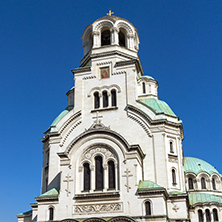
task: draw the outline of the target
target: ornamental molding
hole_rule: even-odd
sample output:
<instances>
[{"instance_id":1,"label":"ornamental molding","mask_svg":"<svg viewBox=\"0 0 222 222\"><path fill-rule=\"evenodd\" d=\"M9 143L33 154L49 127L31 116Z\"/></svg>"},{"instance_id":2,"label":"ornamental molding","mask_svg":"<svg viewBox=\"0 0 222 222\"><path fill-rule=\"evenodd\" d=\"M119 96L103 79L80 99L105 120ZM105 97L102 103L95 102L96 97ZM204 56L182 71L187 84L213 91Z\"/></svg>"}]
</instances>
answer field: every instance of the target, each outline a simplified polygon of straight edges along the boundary
<instances>
[{"instance_id":1,"label":"ornamental molding","mask_svg":"<svg viewBox=\"0 0 222 222\"><path fill-rule=\"evenodd\" d=\"M110 203L106 204L94 204L78 205L74 205L74 214L87 214L104 213L108 212L111 213L122 212L123 210L123 203Z\"/></svg>"},{"instance_id":2,"label":"ornamental molding","mask_svg":"<svg viewBox=\"0 0 222 222\"><path fill-rule=\"evenodd\" d=\"M168 161L174 163L178 163L178 157L173 155L168 155Z\"/></svg>"},{"instance_id":3,"label":"ornamental molding","mask_svg":"<svg viewBox=\"0 0 222 222\"><path fill-rule=\"evenodd\" d=\"M107 62L102 62L95 64L98 66L100 66L110 64L113 62L111 61L105 61Z\"/></svg>"},{"instance_id":4,"label":"ornamental molding","mask_svg":"<svg viewBox=\"0 0 222 222\"><path fill-rule=\"evenodd\" d=\"M144 130L148 136L152 137L152 134L150 129L149 126L146 121L145 121L137 115L136 114L132 112L128 112L128 117L132 119L138 123Z\"/></svg>"},{"instance_id":5,"label":"ornamental molding","mask_svg":"<svg viewBox=\"0 0 222 222\"><path fill-rule=\"evenodd\" d=\"M100 155L102 155L104 159L103 160L104 164L105 164L110 160L114 161L115 164L117 164L117 156L109 146L104 144L96 144L92 147L88 149L81 155L80 163L81 167L85 161L86 162L93 163L94 161L95 156Z\"/></svg>"},{"instance_id":6,"label":"ornamental molding","mask_svg":"<svg viewBox=\"0 0 222 222\"><path fill-rule=\"evenodd\" d=\"M82 73L83 72L87 72L91 71L91 67L82 67L75 69L71 70L73 74Z\"/></svg>"},{"instance_id":7,"label":"ornamental molding","mask_svg":"<svg viewBox=\"0 0 222 222\"><path fill-rule=\"evenodd\" d=\"M92 30L96 31L101 32L101 29L107 27L111 30L111 28L115 25L110 21L103 21L99 22L97 26Z\"/></svg>"},{"instance_id":8,"label":"ornamental molding","mask_svg":"<svg viewBox=\"0 0 222 222\"><path fill-rule=\"evenodd\" d=\"M109 91L107 92L110 93L112 89L116 89L119 94L121 91L121 87L119 85L115 84L110 84L112 85L105 85L100 87L96 86L98 87L93 87L90 91L87 96L90 97L93 93L95 91L99 91L100 93L104 90L105 90Z\"/></svg>"},{"instance_id":9,"label":"ornamental molding","mask_svg":"<svg viewBox=\"0 0 222 222\"><path fill-rule=\"evenodd\" d=\"M96 76L94 75L90 75L92 76L87 76L82 78L83 80L92 79L96 78Z\"/></svg>"},{"instance_id":10,"label":"ornamental molding","mask_svg":"<svg viewBox=\"0 0 222 222\"><path fill-rule=\"evenodd\" d=\"M67 139L75 128L83 122L80 120L76 122L71 128L65 136L63 140L59 146L62 147Z\"/></svg>"},{"instance_id":11,"label":"ornamental molding","mask_svg":"<svg viewBox=\"0 0 222 222\"><path fill-rule=\"evenodd\" d=\"M120 31L121 27L123 29L127 32L127 37L130 36L130 37L134 37L133 33L134 33L132 28L127 24L124 22L118 22L116 26Z\"/></svg>"},{"instance_id":12,"label":"ornamental molding","mask_svg":"<svg viewBox=\"0 0 222 222\"><path fill-rule=\"evenodd\" d=\"M117 75L126 74L126 71L118 71L120 72L115 72L110 75Z\"/></svg>"}]
</instances>

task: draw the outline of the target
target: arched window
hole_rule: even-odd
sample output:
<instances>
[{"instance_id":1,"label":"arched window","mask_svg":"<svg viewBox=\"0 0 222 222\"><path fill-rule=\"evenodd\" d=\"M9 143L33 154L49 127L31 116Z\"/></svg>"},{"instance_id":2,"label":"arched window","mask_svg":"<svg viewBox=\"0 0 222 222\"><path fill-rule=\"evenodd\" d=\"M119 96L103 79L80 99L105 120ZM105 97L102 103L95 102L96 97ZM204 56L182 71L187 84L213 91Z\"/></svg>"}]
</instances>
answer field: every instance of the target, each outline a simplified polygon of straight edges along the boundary
<instances>
[{"instance_id":1,"label":"arched window","mask_svg":"<svg viewBox=\"0 0 222 222\"><path fill-rule=\"evenodd\" d=\"M49 210L49 220L51 220L51 222L54 218L54 211L53 207L50 207Z\"/></svg>"},{"instance_id":2,"label":"arched window","mask_svg":"<svg viewBox=\"0 0 222 222\"><path fill-rule=\"evenodd\" d=\"M198 210L198 218L199 222L203 222L203 214L202 210Z\"/></svg>"},{"instance_id":3,"label":"arched window","mask_svg":"<svg viewBox=\"0 0 222 222\"><path fill-rule=\"evenodd\" d=\"M202 177L201 180L201 189L206 189L206 182L204 177Z\"/></svg>"},{"instance_id":4,"label":"arched window","mask_svg":"<svg viewBox=\"0 0 222 222\"><path fill-rule=\"evenodd\" d=\"M84 191L89 191L90 189L91 177L90 172L90 168L89 163L84 163L83 168L84 166Z\"/></svg>"},{"instance_id":5,"label":"arched window","mask_svg":"<svg viewBox=\"0 0 222 222\"><path fill-rule=\"evenodd\" d=\"M214 221L219 221L218 218L218 214L217 209L213 209L213 217Z\"/></svg>"},{"instance_id":6,"label":"arched window","mask_svg":"<svg viewBox=\"0 0 222 222\"><path fill-rule=\"evenodd\" d=\"M173 144L172 140L171 142L170 140L170 152L173 153L174 153Z\"/></svg>"},{"instance_id":7,"label":"arched window","mask_svg":"<svg viewBox=\"0 0 222 222\"><path fill-rule=\"evenodd\" d=\"M215 178L212 178L212 186L213 190L216 190L216 185Z\"/></svg>"},{"instance_id":8,"label":"arched window","mask_svg":"<svg viewBox=\"0 0 222 222\"><path fill-rule=\"evenodd\" d=\"M146 93L146 89L145 82L142 82L142 90L144 94Z\"/></svg>"},{"instance_id":9,"label":"arched window","mask_svg":"<svg viewBox=\"0 0 222 222\"><path fill-rule=\"evenodd\" d=\"M205 212L206 218L206 222L210 222L211 221L211 217L209 209L206 209Z\"/></svg>"},{"instance_id":10,"label":"arched window","mask_svg":"<svg viewBox=\"0 0 222 222\"><path fill-rule=\"evenodd\" d=\"M193 183L193 179L192 178L188 178L188 186L189 190L192 189L194 189Z\"/></svg>"},{"instance_id":11,"label":"arched window","mask_svg":"<svg viewBox=\"0 0 222 222\"><path fill-rule=\"evenodd\" d=\"M100 107L100 101L99 94L100 93L96 92L94 94L94 108L96 109Z\"/></svg>"},{"instance_id":12,"label":"arched window","mask_svg":"<svg viewBox=\"0 0 222 222\"><path fill-rule=\"evenodd\" d=\"M151 215L151 203L148 201L146 201L145 204L145 214L147 215Z\"/></svg>"},{"instance_id":13,"label":"arched window","mask_svg":"<svg viewBox=\"0 0 222 222\"><path fill-rule=\"evenodd\" d=\"M172 181L173 185L176 185L176 174L175 169L172 169Z\"/></svg>"},{"instance_id":14,"label":"arched window","mask_svg":"<svg viewBox=\"0 0 222 222\"><path fill-rule=\"evenodd\" d=\"M117 106L116 92L116 90L112 90L111 92L111 96L112 106Z\"/></svg>"},{"instance_id":15,"label":"arched window","mask_svg":"<svg viewBox=\"0 0 222 222\"><path fill-rule=\"evenodd\" d=\"M108 96L107 91L105 91L101 94L103 94L103 107L108 107Z\"/></svg>"},{"instance_id":16,"label":"arched window","mask_svg":"<svg viewBox=\"0 0 222 222\"><path fill-rule=\"evenodd\" d=\"M106 30L102 32L101 37L101 46L108 45L112 44L111 43L110 38L110 31L108 30Z\"/></svg>"},{"instance_id":17,"label":"arched window","mask_svg":"<svg viewBox=\"0 0 222 222\"><path fill-rule=\"evenodd\" d=\"M102 190L104 187L103 171L103 165L102 158L101 156L97 156L96 158L95 156L95 169L96 167L95 172L96 170L95 174L96 172L95 179L96 179L95 184L96 190Z\"/></svg>"},{"instance_id":18,"label":"arched window","mask_svg":"<svg viewBox=\"0 0 222 222\"><path fill-rule=\"evenodd\" d=\"M123 32L121 30L119 33L119 45L125 47L126 47L125 40L125 36Z\"/></svg>"},{"instance_id":19,"label":"arched window","mask_svg":"<svg viewBox=\"0 0 222 222\"><path fill-rule=\"evenodd\" d=\"M109 161L108 164L108 173L109 189L115 189L115 165L113 161Z\"/></svg>"}]
</instances>

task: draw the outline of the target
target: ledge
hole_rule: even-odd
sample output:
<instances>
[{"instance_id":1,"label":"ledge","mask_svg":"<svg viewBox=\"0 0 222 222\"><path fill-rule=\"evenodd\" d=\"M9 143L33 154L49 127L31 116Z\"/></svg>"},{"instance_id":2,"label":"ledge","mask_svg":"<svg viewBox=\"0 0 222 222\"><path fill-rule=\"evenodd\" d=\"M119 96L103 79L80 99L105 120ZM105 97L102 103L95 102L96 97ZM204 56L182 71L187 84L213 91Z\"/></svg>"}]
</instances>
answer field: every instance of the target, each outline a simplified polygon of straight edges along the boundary
<instances>
[{"instance_id":1,"label":"ledge","mask_svg":"<svg viewBox=\"0 0 222 222\"><path fill-rule=\"evenodd\" d=\"M93 193L77 194L75 195L75 199L77 200L81 200L96 199L103 199L101 200L107 199L111 199L116 198L114 199L119 199L120 195L119 192L96 192L98 193Z\"/></svg>"},{"instance_id":2,"label":"ledge","mask_svg":"<svg viewBox=\"0 0 222 222\"><path fill-rule=\"evenodd\" d=\"M99 111L104 111L115 110L119 108L115 106L116 107L112 107L100 108L91 110L91 114L92 113Z\"/></svg>"}]
</instances>

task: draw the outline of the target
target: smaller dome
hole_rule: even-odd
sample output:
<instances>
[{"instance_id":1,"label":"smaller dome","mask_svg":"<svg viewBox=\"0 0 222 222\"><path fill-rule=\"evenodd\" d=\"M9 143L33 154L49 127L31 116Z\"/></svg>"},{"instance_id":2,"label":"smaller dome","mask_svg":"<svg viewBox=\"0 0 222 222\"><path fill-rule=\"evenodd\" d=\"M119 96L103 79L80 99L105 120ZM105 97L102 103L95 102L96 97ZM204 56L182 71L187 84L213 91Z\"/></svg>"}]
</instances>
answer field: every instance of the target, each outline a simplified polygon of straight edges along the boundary
<instances>
[{"instance_id":1,"label":"smaller dome","mask_svg":"<svg viewBox=\"0 0 222 222\"><path fill-rule=\"evenodd\" d=\"M148 79L156 80L154 78L146 74L143 74L141 77L141 78L144 77Z\"/></svg>"},{"instance_id":2,"label":"smaller dome","mask_svg":"<svg viewBox=\"0 0 222 222\"><path fill-rule=\"evenodd\" d=\"M167 103L158 99L152 98L149 98L145 99L140 99L139 102L140 102L148 107L153 111L154 111L155 114L165 114L171 116L176 117L176 116L172 110Z\"/></svg>"},{"instance_id":3,"label":"smaller dome","mask_svg":"<svg viewBox=\"0 0 222 222\"><path fill-rule=\"evenodd\" d=\"M197 175L198 174L202 172L206 172L211 175L214 173L216 173L220 175L218 171L210 164L203 160L197 158L191 157L184 157L184 169L185 173L193 173Z\"/></svg>"}]
</instances>

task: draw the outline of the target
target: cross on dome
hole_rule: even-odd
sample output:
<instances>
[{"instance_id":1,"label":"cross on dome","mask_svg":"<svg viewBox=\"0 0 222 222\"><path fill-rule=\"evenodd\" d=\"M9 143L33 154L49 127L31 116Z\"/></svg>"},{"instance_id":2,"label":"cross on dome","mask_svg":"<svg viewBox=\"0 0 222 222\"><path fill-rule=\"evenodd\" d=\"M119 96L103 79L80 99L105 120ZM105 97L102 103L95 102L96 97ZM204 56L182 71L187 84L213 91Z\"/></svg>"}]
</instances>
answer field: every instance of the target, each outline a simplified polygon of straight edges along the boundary
<instances>
[{"instance_id":1,"label":"cross on dome","mask_svg":"<svg viewBox=\"0 0 222 222\"><path fill-rule=\"evenodd\" d=\"M109 9L109 13L106 14L109 16L110 16L115 13L113 12L110 10Z\"/></svg>"}]
</instances>

